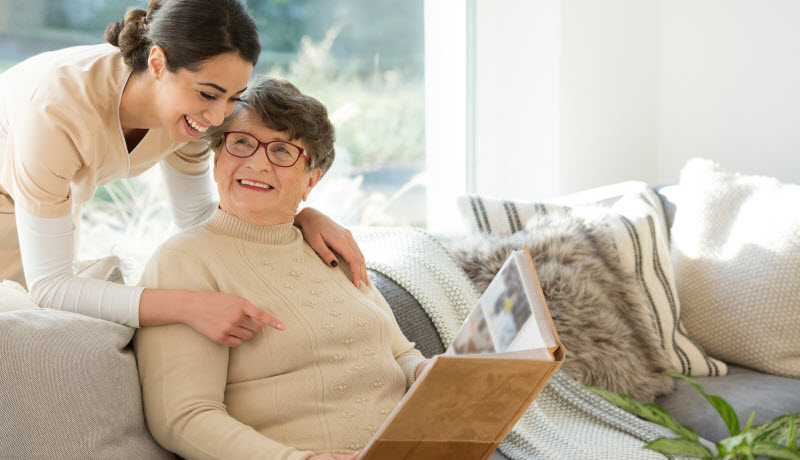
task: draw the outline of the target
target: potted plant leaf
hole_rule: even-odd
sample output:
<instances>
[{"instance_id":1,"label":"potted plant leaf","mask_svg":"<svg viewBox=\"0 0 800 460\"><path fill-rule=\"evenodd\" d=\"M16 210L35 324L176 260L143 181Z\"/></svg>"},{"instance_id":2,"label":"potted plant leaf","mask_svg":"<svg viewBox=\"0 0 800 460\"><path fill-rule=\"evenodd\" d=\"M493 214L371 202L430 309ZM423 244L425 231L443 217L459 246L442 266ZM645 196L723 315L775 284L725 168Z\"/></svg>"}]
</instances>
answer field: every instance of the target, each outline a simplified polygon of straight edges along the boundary
<instances>
[{"instance_id":1,"label":"potted plant leaf","mask_svg":"<svg viewBox=\"0 0 800 460\"><path fill-rule=\"evenodd\" d=\"M744 428L740 430L740 425L737 415L729 403L719 396L707 394L697 382L689 377L673 372L666 372L666 374L686 381L699 391L721 416L728 429L730 436L715 443L718 451L716 454L700 442L696 433L692 428L680 424L664 409L654 404L639 401L625 394L616 393L589 386L582 387L601 396L611 403L633 414L671 430L677 436L672 438L662 437L651 442L644 447L663 454L705 459L750 460L760 457L775 459L800 460L800 451L797 440L797 426L800 422L800 413L778 416L766 424L751 426L755 411L751 414Z\"/></svg>"}]
</instances>

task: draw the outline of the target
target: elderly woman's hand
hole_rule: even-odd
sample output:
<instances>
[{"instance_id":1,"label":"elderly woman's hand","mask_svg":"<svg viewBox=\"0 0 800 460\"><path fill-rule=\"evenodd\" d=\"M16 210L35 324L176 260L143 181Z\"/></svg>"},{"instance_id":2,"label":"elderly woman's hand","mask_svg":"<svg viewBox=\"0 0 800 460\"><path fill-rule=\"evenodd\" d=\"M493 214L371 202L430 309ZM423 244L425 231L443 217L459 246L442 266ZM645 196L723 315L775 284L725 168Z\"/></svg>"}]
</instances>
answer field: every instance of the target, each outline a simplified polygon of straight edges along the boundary
<instances>
[{"instance_id":1,"label":"elderly woman's hand","mask_svg":"<svg viewBox=\"0 0 800 460\"><path fill-rule=\"evenodd\" d=\"M302 231L304 238L316 253L332 267L336 267L338 263L331 249L341 254L350 266L354 285L358 286L360 280L368 284L365 259L349 230L339 225L325 215L311 208L305 208L296 215L295 223Z\"/></svg>"},{"instance_id":2,"label":"elderly woman's hand","mask_svg":"<svg viewBox=\"0 0 800 460\"><path fill-rule=\"evenodd\" d=\"M263 311L242 297L234 295L210 291L203 292L193 292L193 302L189 303L183 318L184 323L218 343L232 347L239 347L244 340L249 340L266 325L282 331L286 327L277 319Z\"/></svg>"},{"instance_id":3,"label":"elderly woman's hand","mask_svg":"<svg viewBox=\"0 0 800 460\"><path fill-rule=\"evenodd\" d=\"M429 366L432 360L432 359L428 358L430 359L426 359L420 363L417 367L415 371L415 377L414 375L415 380L419 379L423 374L425 368Z\"/></svg>"},{"instance_id":4,"label":"elderly woman's hand","mask_svg":"<svg viewBox=\"0 0 800 460\"><path fill-rule=\"evenodd\" d=\"M314 456L309 458L308 460L357 460L361 452L360 451L353 454L340 454L326 453Z\"/></svg>"}]
</instances>

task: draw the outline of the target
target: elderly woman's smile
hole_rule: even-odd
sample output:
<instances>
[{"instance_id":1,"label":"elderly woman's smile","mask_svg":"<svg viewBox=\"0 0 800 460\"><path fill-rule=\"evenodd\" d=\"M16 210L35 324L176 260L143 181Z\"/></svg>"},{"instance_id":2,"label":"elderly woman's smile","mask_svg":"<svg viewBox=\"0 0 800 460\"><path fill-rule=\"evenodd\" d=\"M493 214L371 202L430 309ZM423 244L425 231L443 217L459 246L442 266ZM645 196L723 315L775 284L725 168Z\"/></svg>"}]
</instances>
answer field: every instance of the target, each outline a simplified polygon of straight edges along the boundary
<instances>
[{"instance_id":1,"label":"elderly woman's smile","mask_svg":"<svg viewBox=\"0 0 800 460\"><path fill-rule=\"evenodd\" d=\"M266 192L274 189L275 188L267 183L245 179L238 179L236 180L246 188L258 191Z\"/></svg>"},{"instance_id":2,"label":"elderly woman's smile","mask_svg":"<svg viewBox=\"0 0 800 460\"><path fill-rule=\"evenodd\" d=\"M321 170L309 165L310 157L302 140L290 139L290 134L269 128L249 109L243 109L226 128L222 141L216 148L214 176L219 190L221 209L248 222L259 225L272 225L292 222L301 201L305 200L321 176Z\"/></svg>"}]
</instances>

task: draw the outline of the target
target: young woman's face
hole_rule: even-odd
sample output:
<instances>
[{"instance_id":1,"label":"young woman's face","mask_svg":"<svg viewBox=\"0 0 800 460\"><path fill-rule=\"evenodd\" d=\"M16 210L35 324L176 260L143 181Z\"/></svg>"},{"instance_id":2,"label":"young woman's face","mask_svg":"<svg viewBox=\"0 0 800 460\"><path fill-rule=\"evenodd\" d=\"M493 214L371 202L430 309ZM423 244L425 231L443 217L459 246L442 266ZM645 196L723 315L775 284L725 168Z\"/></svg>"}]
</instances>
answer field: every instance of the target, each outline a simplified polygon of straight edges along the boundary
<instances>
[{"instance_id":1,"label":"young woman's face","mask_svg":"<svg viewBox=\"0 0 800 460\"><path fill-rule=\"evenodd\" d=\"M197 71L182 69L173 73L163 69L158 78L156 84L158 118L172 140L178 142L186 142L201 136L211 125L220 125L223 119L231 114L241 93L245 90L254 66L234 52L219 55L204 62Z\"/></svg>"}]
</instances>

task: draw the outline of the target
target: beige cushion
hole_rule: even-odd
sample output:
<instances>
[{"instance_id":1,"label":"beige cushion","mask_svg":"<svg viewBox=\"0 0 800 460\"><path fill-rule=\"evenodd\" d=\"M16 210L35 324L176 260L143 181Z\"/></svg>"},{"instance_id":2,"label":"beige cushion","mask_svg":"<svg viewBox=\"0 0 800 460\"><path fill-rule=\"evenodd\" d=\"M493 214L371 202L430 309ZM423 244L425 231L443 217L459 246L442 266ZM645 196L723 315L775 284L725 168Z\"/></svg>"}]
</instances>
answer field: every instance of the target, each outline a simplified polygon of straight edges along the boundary
<instances>
[{"instance_id":1,"label":"beige cushion","mask_svg":"<svg viewBox=\"0 0 800 460\"><path fill-rule=\"evenodd\" d=\"M129 344L134 331L129 327L73 313L36 307L22 287L10 281L0 282L0 412L4 420L0 423L0 458L83 459L117 458L124 459L175 459L174 455L161 448L150 435L145 423L136 360ZM95 268L81 272L82 276L96 276L108 270L108 279L119 276L119 269L107 264L115 261L103 259L86 266Z\"/></svg>"},{"instance_id":2,"label":"beige cushion","mask_svg":"<svg viewBox=\"0 0 800 460\"><path fill-rule=\"evenodd\" d=\"M0 313L19 310L36 309L38 307L22 286L14 281L6 280L0 282Z\"/></svg>"},{"instance_id":3,"label":"beige cushion","mask_svg":"<svg viewBox=\"0 0 800 460\"><path fill-rule=\"evenodd\" d=\"M800 251L800 186L781 183L773 178L741 175L725 171L709 160L695 159L687 163L681 173L679 202L672 231L672 253L679 293L684 309L684 318L687 331L709 352L726 361L779 375L800 377Z\"/></svg>"},{"instance_id":4,"label":"beige cushion","mask_svg":"<svg viewBox=\"0 0 800 460\"><path fill-rule=\"evenodd\" d=\"M516 202L473 196L459 197L459 206L467 228L473 232L506 235L523 228L528 219L535 215L559 212L572 213L594 224L605 227L617 246L621 264L628 273L633 276L645 296L652 311L661 340L660 344L665 351L674 371L693 376L719 376L728 373L725 363L710 356L687 335L681 326L682 306L678 298L670 256L667 232L660 201L654 191L643 182L626 182L561 198L558 204L538 202Z\"/></svg>"},{"instance_id":5,"label":"beige cushion","mask_svg":"<svg viewBox=\"0 0 800 460\"><path fill-rule=\"evenodd\" d=\"M75 274L82 277L98 279L106 279L110 273L121 266L121 262L118 256L112 256L114 255L98 259L77 261L73 263L73 270Z\"/></svg>"}]
</instances>

